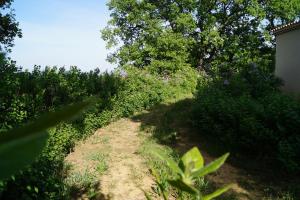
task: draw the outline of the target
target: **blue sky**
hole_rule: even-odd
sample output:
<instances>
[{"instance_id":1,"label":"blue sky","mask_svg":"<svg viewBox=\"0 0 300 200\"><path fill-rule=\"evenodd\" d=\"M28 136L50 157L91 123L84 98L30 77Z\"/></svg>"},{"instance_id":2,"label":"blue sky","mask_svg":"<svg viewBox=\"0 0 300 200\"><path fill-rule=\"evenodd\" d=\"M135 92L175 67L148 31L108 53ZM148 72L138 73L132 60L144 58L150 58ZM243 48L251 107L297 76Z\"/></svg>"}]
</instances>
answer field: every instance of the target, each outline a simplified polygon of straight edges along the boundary
<instances>
[{"instance_id":1,"label":"blue sky","mask_svg":"<svg viewBox=\"0 0 300 200\"><path fill-rule=\"evenodd\" d=\"M12 59L17 61L17 65L21 66L26 69L32 69L34 65L49 66L64 66L68 68L71 65L75 65L85 71L99 67L103 71L113 69L113 65L106 62L106 58L108 51L105 47L105 42L101 39L100 30L104 28L109 18L109 13L106 4L107 0L19 0L15 0L13 4L17 20L20 24L23 34L23 38L15 40L15 45L10 56Z\"/></svg>"}]
</instances>

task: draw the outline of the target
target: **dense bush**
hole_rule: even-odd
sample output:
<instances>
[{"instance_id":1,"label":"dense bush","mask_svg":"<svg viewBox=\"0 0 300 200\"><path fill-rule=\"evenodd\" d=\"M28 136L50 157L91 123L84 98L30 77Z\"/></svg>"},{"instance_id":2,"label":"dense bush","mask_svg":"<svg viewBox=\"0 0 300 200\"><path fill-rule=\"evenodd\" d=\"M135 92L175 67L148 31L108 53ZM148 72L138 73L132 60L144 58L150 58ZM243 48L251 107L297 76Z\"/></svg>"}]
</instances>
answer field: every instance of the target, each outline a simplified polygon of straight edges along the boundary
<instances>
[{"instance_id":1,"label":"dense bush","mask_svg":"<svg viewBox=\"0 0 300 200\"><path fill-rule=\"evenodd\" d=\"M41 113L51 110L63 105L81 100L87 96L96 95L103 99L108 99L116 93L121 81L113 75L107 73L101 74L99 69L88 72L81 72L77 67L71 67L70 70L61 69L47 67L42 71L37 65L32 72L27 71L23 71L15 66L15 62L7 61L0 68L0 110L1 114L0 119L0 132L22 123L37 116Z\"/></svg>"},{"instance_id":2,"label":"dense bush","mask_svg":"<svg viewBox=\"0 0 300 200\"><path fill-rule=\"evenodd\" d=\"M283 166L292 171L300 170L300 155L299 146L300 136L299 132L300 128L300 103L295 99L281 93L278 88L280 82L272 75L265 73L257 67L256 66L246 67L240 73L229 76L213 78L210 80L203 81L198 85L197 105L194 109L193 116L196 125L202 133L205 133L219 139L233 151L241 151L280 161Z\"/></svg>"},{"instance_id":3,"label":"dense bush","mask_svg":"<svg viewBox=\"0 0 300 200\"><path fill-rule=\"evenodd\" d=\"M97 129L119 118L129 116L138 111L146 109L167 99L176 96L183 92L190 93L195 89L197 81L197 73L193 70L188 70L188 73L175 74L174 76L167 79L143 70L128 67L124 70L118 71L111 75L105 75L108 82L104 82L103 89L107 83L108 89L97 96L102 97L97 104L78 119L70 123L64 123L50 130L47 145L39 159L30 167L6 182L0 183L0 198L5 199L30 199L34 198L43 199L59 199L67 196L68 189L64 187L63 180L64 173L63 168L63 159L72 149L76 141L84 138L91 134ZM70 101L77 101L77 97L83 96L94 95L86 92L89 88L97 94L99 87L97 83L98 78L92 79L91 75L79 91L75 91L76 86L69 88L70 94L68 97L73 96ZM57 84L60 86L65 79L58 79ZM81 78L76 77L80 80L75 80L67 76L69 78L74 81L80 82ZM51 81L56 74L57 73L53 73ZM29 91L24 95L30 95ZM62 76L69 72L64 72ZM85 91L87 95L83 94ZM89 86L86 85L90 82Z\"/></svg>"}]
</instances>

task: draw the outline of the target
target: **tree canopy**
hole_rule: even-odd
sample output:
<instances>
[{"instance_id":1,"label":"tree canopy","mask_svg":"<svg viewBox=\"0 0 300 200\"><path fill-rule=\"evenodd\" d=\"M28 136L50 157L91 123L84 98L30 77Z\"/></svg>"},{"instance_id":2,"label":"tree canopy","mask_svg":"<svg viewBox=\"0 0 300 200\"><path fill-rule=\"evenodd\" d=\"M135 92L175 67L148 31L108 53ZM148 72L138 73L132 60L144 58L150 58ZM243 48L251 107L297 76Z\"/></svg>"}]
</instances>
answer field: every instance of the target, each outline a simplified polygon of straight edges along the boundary
<instances>
[{"instance_id":1,"label":"tree canopy","mask_svg":"<svg viewBox=\"0 0 300 200\"><path fill-rule=\"evenodd\" d=\"M17 21L16 21L13 9L11 7L13 0L0 0L0 52L5 51L3 50L10 51L11 51L11 47L13 46L13 42L15 37L22 37L21 30Z\"/></svg>"},{"instance_id":2,"label":"tree canopy","mask_svg":"<svg viewBox=\"0 0 300 200\"><path fill-rule=\"evenodd\" d=\"M108 57L111 62L117 62L121 65L129 64L139 67L143 67L147 66L159 72L168 73L186 66L190 66L201 69L208 70L215 66L226 63L236 64L248 62L263 63L270 63L272 60L272 50L274 43L274 39L270 34L270 30L275 26L296 20L300 15L300 0L292 0L202 0L111 0L108 4L111 14L111 19L108 25L102 32L103 39L107 41L107 48L117 46L117 50Z\"/></svg>"}]
</instances>

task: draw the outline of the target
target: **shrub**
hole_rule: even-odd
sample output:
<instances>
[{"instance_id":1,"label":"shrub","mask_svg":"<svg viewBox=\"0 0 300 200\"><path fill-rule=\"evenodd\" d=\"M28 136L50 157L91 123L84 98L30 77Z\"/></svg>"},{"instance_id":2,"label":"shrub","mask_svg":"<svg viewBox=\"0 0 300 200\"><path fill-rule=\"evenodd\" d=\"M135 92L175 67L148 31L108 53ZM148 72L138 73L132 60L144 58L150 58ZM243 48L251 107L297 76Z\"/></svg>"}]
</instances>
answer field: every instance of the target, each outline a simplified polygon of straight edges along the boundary
<instances>
[{"instance_id":1,"label":"shrub","mask_svg":"<svg viewBox=\"0 0 300 200\"><path fill-rule=\"evenodd\" d=\"M296 171L300 170L300 161L299 144L300 137L299 133L300 127L300 104L297 100L282 93L278 90L279 81L271 75L265 74L257 68L246 68L246 70L225 79L217 78L203 82L198 87L197 102L193 112L194 123L199 129L199 131L220 139L220 141L233 151L240 151L249 153L255 155L266 156L271 159L279 161L285 168L291 171Z\"/></svg>"}]
</instances>

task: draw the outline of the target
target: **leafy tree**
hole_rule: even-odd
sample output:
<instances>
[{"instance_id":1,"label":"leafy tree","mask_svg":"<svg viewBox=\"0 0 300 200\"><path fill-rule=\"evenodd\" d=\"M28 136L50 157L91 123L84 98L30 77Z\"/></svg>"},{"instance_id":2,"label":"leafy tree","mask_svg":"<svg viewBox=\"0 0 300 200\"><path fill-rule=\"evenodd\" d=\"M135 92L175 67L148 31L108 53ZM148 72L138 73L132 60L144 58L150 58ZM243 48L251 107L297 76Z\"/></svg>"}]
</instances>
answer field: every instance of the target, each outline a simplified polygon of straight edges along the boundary
<instances>
[{"instance_id":1,"label":"leafy tree","mask_svg":"<svg viewBox=\"0 0 300 200\"><path fill-rule=\"evenodd\" d=\"M270 64L274 39L269 32L274 25L280 25L297 19L300 15L300 4L299 0L277 0L273 1L261 0L209 0L205 1L201 0L111 0L108 4L111 14L111 19L108 25L102 32L103 39L107 41L107 48L115 46L119 47L114 53L109 56L109 60L113 62L117 62L121 65L128 64L138 67L150 66L159 72L171 72L180 68L185 65L189 65L196 68L210 70L213 66L217 66L221 63L232 63L236 64L254 62L259 63Z\"/></svg>"},{"instance_id":2,"label":"leafy tree","mask_svg":"<svg viewBox=\"0 0 300 200\"><path fill-rule=\"evenodd\" d=\"M6 50L7 51L11 51L11 47L13 46L13 41L15 37L22 37L21 30L18 26L19 26L19 23L15 20L15 15L12 8L11 7L13 0L0 0L0 51Z\"/></svg>"}]
</instances>

